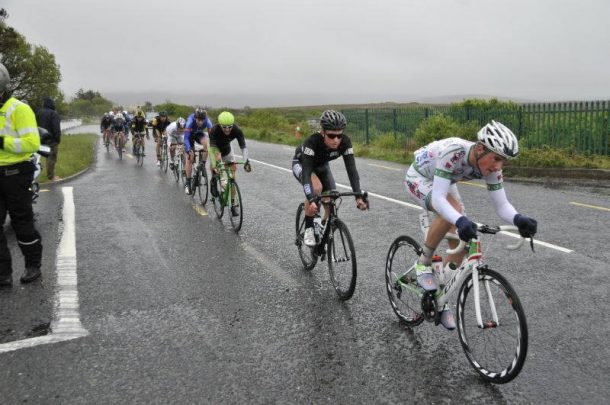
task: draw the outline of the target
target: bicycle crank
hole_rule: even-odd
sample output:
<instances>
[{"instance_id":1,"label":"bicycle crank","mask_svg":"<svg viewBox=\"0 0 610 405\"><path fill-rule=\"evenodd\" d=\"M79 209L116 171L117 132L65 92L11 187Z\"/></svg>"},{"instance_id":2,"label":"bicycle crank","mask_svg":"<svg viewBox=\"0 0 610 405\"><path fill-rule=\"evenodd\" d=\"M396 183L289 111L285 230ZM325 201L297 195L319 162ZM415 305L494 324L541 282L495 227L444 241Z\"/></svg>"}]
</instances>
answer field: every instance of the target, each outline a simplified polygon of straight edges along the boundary
<instances>
[{"instance_id":1,"label":"bicycle crank","mask_svg":"<svg viewBox=\"0 0 610 405\"><path fill-rule=\"evenodd\" d=\"M423 315L425 320L429 322L438 322L437 318L441 319L438 314L437 307L437 303L434 296L434 292L425 292L422 297L421 304Z\"/></svg>"}]
</instances>

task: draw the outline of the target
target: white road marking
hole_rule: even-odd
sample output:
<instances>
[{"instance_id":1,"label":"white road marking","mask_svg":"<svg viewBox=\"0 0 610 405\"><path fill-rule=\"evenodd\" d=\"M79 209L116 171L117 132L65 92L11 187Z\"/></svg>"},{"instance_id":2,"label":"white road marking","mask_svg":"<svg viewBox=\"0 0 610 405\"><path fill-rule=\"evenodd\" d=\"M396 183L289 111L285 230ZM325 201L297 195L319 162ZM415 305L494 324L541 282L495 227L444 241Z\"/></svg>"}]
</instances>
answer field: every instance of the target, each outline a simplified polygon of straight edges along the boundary
<instances>
[{"instance_id":1,"label":"white road marking","mask_svg":"<svg viewBox=\"0 0 610 405\"><path fill-rule=\"evenodd\" d=\"M417 205L409 203L385 196L371 192L368 192L369 196L371 196L390 202L418 210L422 210L423 208ZM541 241L537 240L533 240L535 244L559 251L566 253L571 253L574 251L569 249L559 246ZM292 173L290 169L285 168L268 163L252 159L248 159L251 161L280 170ZM337 183L336 186L346 189L351 190L351 187L349 186ZM510 236L519 238L520 235L512 233L506 232L502 232L502 233Z\"/></svg>"},{"instance_id":2,"label":"white road marking","mask_svg":"<svg viewBox=\"0 0 610 405\"><path fill-rule=\"evenodd\" d=\"M62 187L64 199L62 219L60 226L61 239L56 253L57 285L58 294L56 310L51 327L51 334L38 337L0 344L0 353L3 353L44 344L54 343L83 337L89 334L87 330L83 328L80 321L77 282L77 267L75 237L75 209L72 187Z\"/></svg>"},{"instance_id":3,"label":"white road marking","mask_svg":"<svg viewBox=\"0 0 610 405\"><path fill-rule=\"evenodd\" d=\"M208 216L208 212L201 205L196 203L192 203L192 207L199 215L204 216Z\"/></svg>"},{"instance_id":4,"label":"white road marking","mask_svg":"<svg viewBox=\"0 0 610 405\"><path fill-rule=\"evenodd\" d=\"M396 171L401 171L405 169L391 167L387 166L380 165L376 164L369 163L368 165L389 170Z\"/></svg>"},{"instance_id":5,"label":"white road marking","mask_svg":"<svg viewBox=\"0 0 610 405\"><path fill-rule=\"evenodd\" d=\"M599 206L591 205L580 203L574 202L570 202L570 204L583 207L596 209L606 211L610 211L610 208L603 207Z\"/></svg>"}]
</instances>

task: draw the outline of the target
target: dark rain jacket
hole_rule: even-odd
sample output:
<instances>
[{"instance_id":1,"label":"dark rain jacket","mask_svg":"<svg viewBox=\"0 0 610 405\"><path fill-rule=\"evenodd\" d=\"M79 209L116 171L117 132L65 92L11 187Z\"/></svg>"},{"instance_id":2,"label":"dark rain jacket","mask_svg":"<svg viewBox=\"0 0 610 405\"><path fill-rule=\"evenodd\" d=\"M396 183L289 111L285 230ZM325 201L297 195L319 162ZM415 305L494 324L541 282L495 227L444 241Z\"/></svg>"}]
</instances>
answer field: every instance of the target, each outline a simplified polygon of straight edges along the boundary
<instances>
[{"instance_id":1,"label":"dark rain jacket","mask_svg":"<svg viewBox=\"0 0 610 405\"><path fill-rule=\"evenodd\" d=\"M52 99L45 97L43 107L36 112L37 125L47 130L51 134L53 142L60 143L61 132L60 125L60 118L58 114L55 109L55 104Z\"/></svg>"}]
</instances>

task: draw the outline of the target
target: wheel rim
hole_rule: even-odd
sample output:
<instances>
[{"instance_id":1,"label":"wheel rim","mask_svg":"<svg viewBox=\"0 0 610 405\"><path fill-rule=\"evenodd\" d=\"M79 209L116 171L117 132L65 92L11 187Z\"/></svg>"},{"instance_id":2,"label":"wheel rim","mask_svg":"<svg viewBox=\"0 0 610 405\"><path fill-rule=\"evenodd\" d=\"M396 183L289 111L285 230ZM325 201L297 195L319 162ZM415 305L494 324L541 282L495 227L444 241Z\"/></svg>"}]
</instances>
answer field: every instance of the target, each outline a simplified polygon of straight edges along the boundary
<instances>
[{"instance_id":1,"label":"wheel rim","mask_svg":"<svg viewBox=\"0 0 610 405\"><path fill-rule=\"evenodd\" d=\"M524 363L527 351L527 327L524 313L519 300L508 282L497 274L486 274L482 271L479 275L480 307L484 328L479 327L476 320L472 276L469 276L461 289L458 299L458 312L457 317L460 340L468 360L478 373L488 380L498 383L508 382L518 375ZM491 311L491 295L497 315L498 323L494 322L494 317Z\"/></svg>"},{"instance_id":2,"label":"wheel rim","mask_svg":"<svg viewBox=\"0 0 610 405\"><path fill-rule=\"evenodd\" d=\"M336 225L331 228L332 233L327 250L329 271L331 282L340 298L344 300L351 298L355 289L357 269L356 257L352 240L347 227L341 222L337 220Z\"/></svg>"},{"instance_id":3,"label":"wheel rim","mask_svg":"<svg viewBox=\"0 0 610 405\"><path fill-rule=\"evenodd\" d=\"M417 284L415 270L415 264L419 256L420 249L418 244L409 237L404 236L396 239L391 246L387 256L385 273L386 289L393 310L400 320L411 326L420 324L424 319L421 309L421 290ZM399 277L404 284L398 281Z\"/></svg>"},{"instance_id":4,"label":"wheel rim","mask_svg":"<svg viewBox=\"0 0 610 405\"><path fill-rule=\"evenodd\" d=\"M232 181L231 184L232 188L231 203L231 216L230 214L231 223L235 232L239 232L241 228L243 220L243 204L239 187L236 182ZM233 216L233 209L234 207L239 215L237 216Z\"/></svg>"},{"instance_id":5,"label":"wheel rim","mask_svg":"<svg viewBox=\"0 0 610 405\"><path fill-rule=\"evenodd\" d=\"M202 205L203 205L207 202L209 190L208 186L207 177L204 171L203 176L199 176L199 184L198 188L199 198Z\"/></svg>"}]
</instances>

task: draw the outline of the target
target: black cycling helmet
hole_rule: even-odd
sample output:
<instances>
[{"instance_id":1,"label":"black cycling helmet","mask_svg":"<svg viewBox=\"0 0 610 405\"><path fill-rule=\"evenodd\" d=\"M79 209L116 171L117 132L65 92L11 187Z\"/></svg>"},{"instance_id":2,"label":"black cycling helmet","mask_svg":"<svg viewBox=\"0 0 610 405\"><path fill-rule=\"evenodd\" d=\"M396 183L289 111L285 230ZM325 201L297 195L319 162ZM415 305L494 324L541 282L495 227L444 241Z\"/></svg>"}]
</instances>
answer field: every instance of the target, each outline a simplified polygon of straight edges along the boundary
<instances>
[{"instance_id":1,"label":"black cycling helmet","mask_svg":"<svg viewBox=\"0 0 610 405\"><path fill-rule=\"evenodd\" d=\"M163 116L167 117L168 115L166 111L161 111L159 114L160 117L165 117Z\"/></svg>"},{"instance_id":2,"label":"black cycling helmet","mask_svg":"<svg viewBox=\"0 0 610 405\"><path fill-rule=\"evenodd\" d=\"M205 119L207 115L206 111L205 110L201 108L197 108L194 113L194 118L197 119Z\"/></svg>"},{"instance_id":3,"label":"black cycling helmet","mask_svg":"<svg viewBox=\"0 0 610 405\"><path fill-rule=\"evenodd\" d=\"M322 129L329 130L335 130L344 129L347 124L345 116L340 112L333 110L327 110L322 113L320 120L320 124Z\"/></svg>"}]
</instances>

